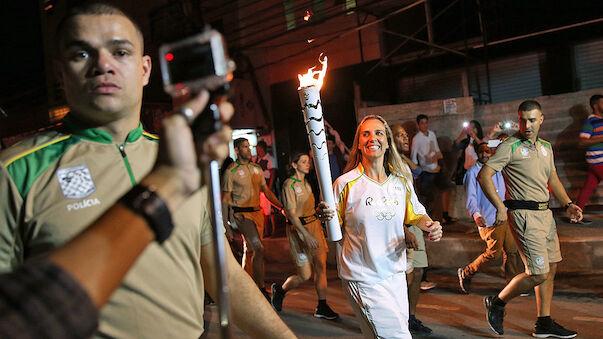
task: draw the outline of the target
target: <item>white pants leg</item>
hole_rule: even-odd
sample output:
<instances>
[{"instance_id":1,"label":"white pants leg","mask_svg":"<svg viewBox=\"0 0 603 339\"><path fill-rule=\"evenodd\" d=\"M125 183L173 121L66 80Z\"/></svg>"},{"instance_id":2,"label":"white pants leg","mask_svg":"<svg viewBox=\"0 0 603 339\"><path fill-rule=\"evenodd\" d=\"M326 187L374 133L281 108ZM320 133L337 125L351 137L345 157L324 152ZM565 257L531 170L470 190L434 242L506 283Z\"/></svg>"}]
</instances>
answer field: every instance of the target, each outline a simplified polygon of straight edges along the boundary
<instances>
[{"instance_id":1,"label":"white pants leg","mask_svg":"<svg viewBox=\"0 0 603 339\"><path fill-rule=\"evenodd\" d=\"M373 284L366 284L354 281L342 281L345 293L353 309L360 324L361 330L365 338L382 338L391 339L395 338L412 339L411 335L408 329L408 319L409 315L406 276L405 272L401 272L393 275L383 280Z\"/></svg>"}]
</instances>

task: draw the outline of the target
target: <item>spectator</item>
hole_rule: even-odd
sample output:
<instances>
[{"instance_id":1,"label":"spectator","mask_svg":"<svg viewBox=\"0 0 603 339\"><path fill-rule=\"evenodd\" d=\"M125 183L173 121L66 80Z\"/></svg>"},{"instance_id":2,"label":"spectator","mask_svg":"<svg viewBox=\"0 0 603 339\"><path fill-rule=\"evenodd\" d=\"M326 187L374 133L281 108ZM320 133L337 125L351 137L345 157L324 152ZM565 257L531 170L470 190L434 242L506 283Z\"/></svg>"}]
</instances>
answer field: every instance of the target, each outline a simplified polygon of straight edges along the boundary
<instances>
[{"instance_id":1,"label":"spectator","mask_svg":"<svg viewBox=\"0 0 603 339\"><path fill-rule=\"evenodd\" d=\"M510 229L507 223L495 226L496 216L496 209L485 196L477 180L477 176L483 165L487 163L493 152L486 142L476 147L476 152L478 156L478 162L465 174L465 187L467 194L467 200L466 204L467 210L477 226L481 239L486 242L486 250L467 266L458 269L459 284L462 291L470 294L470 285L472 277L481 266L498 258L503 254L506 282L510 282L512 278L523 270L523 265ZM498 195L500 199L504 199L506 190L503 177L501 172L497 172L492 179Z\"/></svg>"},{"instance_id":2,"label":"spectator","mask_svg":"<svg viewBox=\"0 0 603 339\"><path fill-rule=\"evenodd\" d=\"M580 134L579 145L586 148L586 161L589 167L587 179L580 193L576 204L583 210L590 197L603 178L603 96L597 94L590 97L590 105L593 111L586 120L583 126ZM589 224L593 221L586 219L582 219L580 223L585 224Z\"/></svg>"},{"instance_id":3,"label":"spectator","mask_svg":"<svg viewBox=\"0 0 603 339\"><path fill-rule=\"evenodd\" d=\"M438 160L444 158L440 150L435 133L428 129L428 116L421 114L416 117L419 131L413 138L411 153L411 160L422 168L422 172L419 177L419 185L418 183L419 192L430 213L433 211L435 200L435 191L438 189L442 190L442 194L441 198L442 204L442 224L445 225L459 220L450 216L448 212L450 183L448 178L442 172Z\"/></svg>"}]
</instances>

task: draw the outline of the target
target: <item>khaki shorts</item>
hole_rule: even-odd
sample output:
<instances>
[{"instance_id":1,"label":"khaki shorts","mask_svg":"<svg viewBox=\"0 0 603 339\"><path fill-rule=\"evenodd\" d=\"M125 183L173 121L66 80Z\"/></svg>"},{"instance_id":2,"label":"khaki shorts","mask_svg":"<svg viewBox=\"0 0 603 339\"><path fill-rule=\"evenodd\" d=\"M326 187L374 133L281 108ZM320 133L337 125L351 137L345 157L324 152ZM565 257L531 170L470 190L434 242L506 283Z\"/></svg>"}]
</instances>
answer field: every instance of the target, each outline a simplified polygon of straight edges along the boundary
<instances>
[{"instance_id":1,"label":"khaki shorts","mask_svg":"<svg viewBox=\"0 0 603 339\"><path fill-rule=\"evenodd\" d=\"M556 225L553 218L551 210L543 210L539 211L523 210L509 210L508 213L509 224L516 240L519 251L526 266L526 273L530 275L544 274L549 272L549 264L562 261L558 236L556 230Z\"/></svg>"},{"instance_id":2,"label":"khaki shorts","mask_svg":"<svg viewBox=\"0 0 603 339\"><path fill-rule=\"evenodd\" d=\"M259 210L252 212L238 212L233 215L235 223L238 225L244 222L248 222L250 221L254 223L256 227L260 241L263 239L264 227L264 216L263 211Z\"/></svg>"},{"instance_id":3,"label":"khaki shorts","mask_svg":"<svg viewBox=\"0 0 603 339\"><path fill-rule=\"evenodd\" d=\"M423 232L419 227L415 226L408 226L409 231L416 237L418 244L418 250L408 249L408 247L406 251L408 266L407 273L411 273L413 268L423 268L428 267L428 263Z\"/></svg>"},{"instance_id":4,"label":"khaki shorts","mask_svg":"<svg viewBox=\"0 0 603 339\"><path fill-rule=\"evenodd\" d=\"M328 251L326 240L319 220L316 220L308 224L304 225L308 231L318 242L318 248L312 249L307 248L302 235L293 225L287 225L286 231L287 237L289 241L291 253L296 262L297 266L300 267L306 266L312 262L312 257L321 254L326 254Z\"/></svg>"}]
</instances>

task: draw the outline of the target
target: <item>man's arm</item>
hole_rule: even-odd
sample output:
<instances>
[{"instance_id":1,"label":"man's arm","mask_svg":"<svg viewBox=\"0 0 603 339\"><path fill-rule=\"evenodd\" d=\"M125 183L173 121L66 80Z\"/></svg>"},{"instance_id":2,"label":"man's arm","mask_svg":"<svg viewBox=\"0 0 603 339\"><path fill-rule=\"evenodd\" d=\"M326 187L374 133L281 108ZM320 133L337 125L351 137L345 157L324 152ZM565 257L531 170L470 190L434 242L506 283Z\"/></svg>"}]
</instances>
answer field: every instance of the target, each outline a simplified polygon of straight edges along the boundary
<instances>
[{"instance_id":1,"label":"man's arm","mask_svg":"<svg viewBox=\"0 0 603 339\"><path fill-rule=\"evenodd\" d=\"M261 187L262 193L263 191L265 195L268 200L274 205L278 208L282 210L283 209L283 205L274 194L268 187L266 183L262 183Z\"/></svg>"},{"instance_id":2,"label":"man's arm","mask_svg":"<svg viewBox=\"0 0 603 339\"><path fill-rule=\"evenodd\" d=\"M581 137L579 139L579 146L582 147L588 147L593 145L599 143L603 142L603 135L599 135L601 136L593 136L589 138Z\"/></svg>"},{"instance_id":3,"label":"man's arm","mask_svg":"<svg viewBox=\"0 0 603 339\"><path fill-rule=\"evenodd\" d=\"M414 136L412 141L411 148L411 155L410 157L412 162L416 164L419 164L418 159L418 145L416 145L416 136Z\"/></svg>"},{"instance_id":4,"label":"man's arm","mask_svg":"<svg viewBox=\"0 0 603 339\"><path fill-rule=\"evenodd\" d=\"M411 171L415 171L419 166L407 156L405 154L401 153L400 154L405 161L406 161L409 166L411 170Z\"/></svg>"},{"instance_id":5,"label":"man's arm","mask_svg":"<svg viewBox=\"0 0 603 339\"><path fill-rule=\"evenodd\" d=\"M505 206L503 202L497 194L495 186L491 177L497 172L486 164L482 168L478 175L477 179L480 185L482 190L490 202L495 206L497 210L496 219L494 226L502 225L506 222L507 218L506 210Z\"/></svg>"},{"instance_id":6,"label":"man's arm","mask_svg":"<svg viewBox=\"0 0 603 339\"><path fill-rule=\"evenodd\" d=\"M581 209L571 201L558 177L557 173L554 169L550 174L548 183L551 188L553 194L562 206L566 206L569 204L566 211L569 217L571 222L578 222L583 218Z\"/></svg>"},{"instance_id":7,"label":"man's arm","mask_svg":"<svg viewBox=\"0 0 603 339\"><path fill-rule=\"evenodd\" d=\"M240 267L233 256L231 251L227 249L225 252L226 258L226 272L230 293L230 304L233 320L236 325L248 335L253 338L296 338L293 333L284 323L268 303L248 274ZM212 297L216 297L216 288L213 243L201 247L201 263L206 290Z\"/></svg>"},{"instance_id":8,"label":"man's arm","mask_svg":"<svg viewBox=\"0 0 603 339\"><path fill-rule=\"evenodd\" d=\"M487 226L480 212L478 204L478 193L479 184L477 181L477 177L471 169L465 174L465 182L467 198L466 204L466 208L469 214L473 219L478 227L482 227Z\"/></svg>"}]
</instances>

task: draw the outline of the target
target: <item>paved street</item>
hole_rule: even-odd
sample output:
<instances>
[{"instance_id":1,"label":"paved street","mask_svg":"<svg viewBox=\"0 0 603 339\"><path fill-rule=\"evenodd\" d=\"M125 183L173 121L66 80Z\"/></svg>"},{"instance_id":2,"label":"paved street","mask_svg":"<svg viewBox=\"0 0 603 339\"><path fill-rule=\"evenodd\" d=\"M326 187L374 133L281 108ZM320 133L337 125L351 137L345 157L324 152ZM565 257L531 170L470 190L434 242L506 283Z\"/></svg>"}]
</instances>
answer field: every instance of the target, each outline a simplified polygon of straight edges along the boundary
<instances>
[{"instance_id":1,"label":"paved street","mask_svg":"<svg viewBox=\"0 0 603 339\"><path fill-rule=\"evenodd\" d=\"M494 275L478 273L474 278L472 286L474 293L468 295L460 294L455 269L441 269L429 271L429 279L438 283L437 289L422 293L417 312L418 318L435 331L431 338L498 338L489 328L486 322L482 300L484 296L491 294L503 287L504 280ZM329 269L329 284L328 301L334 310L340 313L342 319L338 323L314 318L313 313L316 302L313 286L310 282L287 294L281 314L282 318L300 338L361 338L360 332L351 310L342 291L334 269ZM557 280L552 312L553 318L568 328L579 331L578 338L601 338L603 329L603 274L583 275L578 277L562 276ZM535 296L515 298L507 307L504 338L530 338L536 316ZM206 310L208 319L213 319L208 338L217 338L215 306L208 306ZM285 267L268 267L268 279L278 280L278 271L283 272ZM244 338L245 334L235 328L235 338Z\"/></svg>"}]
</instances>

